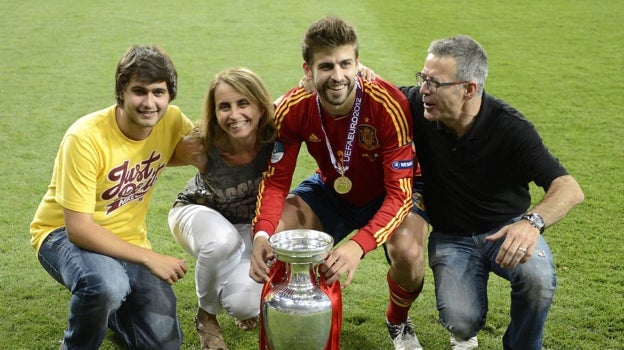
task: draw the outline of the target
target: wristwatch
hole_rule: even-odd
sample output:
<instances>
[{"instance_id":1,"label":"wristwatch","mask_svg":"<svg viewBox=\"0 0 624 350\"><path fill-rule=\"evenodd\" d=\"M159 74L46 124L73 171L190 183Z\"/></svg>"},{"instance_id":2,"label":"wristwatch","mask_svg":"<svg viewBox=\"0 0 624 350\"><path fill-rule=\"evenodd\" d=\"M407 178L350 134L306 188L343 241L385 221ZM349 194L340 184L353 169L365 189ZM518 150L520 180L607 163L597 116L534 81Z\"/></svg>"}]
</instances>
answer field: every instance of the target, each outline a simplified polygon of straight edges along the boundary
<instances>
[{"instance_id":1,"label":"wristwatch","mask_svg":"<svg viewBox=\"0 0 624 350\"><path fill-rule=\"evenodd\" d=\"M545 228L545 224L543 219L539 214L533 213L529 213L522 216L521 219L528 220L531 224L531 225L539 230L540 234L543 234Z\"/></svg>"}]
</instances>

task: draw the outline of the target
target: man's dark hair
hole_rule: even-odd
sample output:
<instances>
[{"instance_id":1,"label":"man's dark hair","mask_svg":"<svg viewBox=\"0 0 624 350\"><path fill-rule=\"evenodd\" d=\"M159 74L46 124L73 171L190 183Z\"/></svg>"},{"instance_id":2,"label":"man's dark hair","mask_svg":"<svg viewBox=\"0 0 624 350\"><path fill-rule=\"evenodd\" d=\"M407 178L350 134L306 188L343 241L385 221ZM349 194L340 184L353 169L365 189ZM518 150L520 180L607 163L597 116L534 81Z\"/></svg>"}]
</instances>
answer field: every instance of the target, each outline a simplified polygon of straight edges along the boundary
<instances>
[{"instance_id":1,"label":"man's dark hair","mask_svg":"<svg viewBox=\"0 0 624 350\"><path fill-rule=\"evenodd\" d=\"M305 62L312 65L312 59L314 52L320 48L333 48L345 45L353 45L355 49L356 58L358 58L359 52L359 45L356 31L354 27L337 17L326 17L310 25L306 33L302 43L302 55Z\"/></svg>"},{"instance_id":2,"label":"man's dark hair","mask_svg":"<svg viewBox=\"0 0 624 350\"><path fill-rule=\"evenodd\" d=\"M127 50L120 60L117 67L115 78L116 78L115 95L118 104L123 104L122 100L123 92L132 78L136 78L140 82L145 83L166 82L171 101L175 99L177 91L177 72L171 59L165 51L158 47L152 45L144 46L134 45Z\"/></svg>"}]
</instances>

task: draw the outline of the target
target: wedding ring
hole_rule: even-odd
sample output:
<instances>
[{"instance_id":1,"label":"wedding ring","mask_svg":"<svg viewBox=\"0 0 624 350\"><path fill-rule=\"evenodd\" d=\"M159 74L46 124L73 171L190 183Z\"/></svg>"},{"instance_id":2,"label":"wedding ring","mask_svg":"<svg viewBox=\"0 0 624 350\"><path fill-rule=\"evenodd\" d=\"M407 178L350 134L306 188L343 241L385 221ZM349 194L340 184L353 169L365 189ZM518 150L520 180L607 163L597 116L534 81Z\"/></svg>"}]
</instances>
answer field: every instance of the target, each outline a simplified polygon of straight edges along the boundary
<instances>
[{"instance_id":1,"label":"wedding ring","mask_svg":"<svg viewBox=\"0 0 624 350\"><path fill-rule=\"evenodd\" d=\"M526 255L527 251L527 248L520 247L519 246L518 251L520 251L524 254Z\"/></svg>"}]
</instances>

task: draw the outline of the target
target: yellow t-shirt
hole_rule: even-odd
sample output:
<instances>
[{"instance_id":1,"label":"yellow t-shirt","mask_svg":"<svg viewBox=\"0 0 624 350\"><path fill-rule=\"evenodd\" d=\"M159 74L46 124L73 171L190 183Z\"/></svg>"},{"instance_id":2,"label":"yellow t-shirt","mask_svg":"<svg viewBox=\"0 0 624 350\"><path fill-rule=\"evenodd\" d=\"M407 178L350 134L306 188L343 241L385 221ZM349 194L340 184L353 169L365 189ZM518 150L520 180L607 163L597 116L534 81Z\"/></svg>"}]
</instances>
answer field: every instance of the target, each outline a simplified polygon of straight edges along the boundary
<instances>
[{"instance_id":1,"label":"yellow t-shirt","mask_svg":"<svg viewBox=\"0 0 624 350\"><path fill-rule=\"evenodd\" d=\"M54 230L65 225L64 221L63 208L85 213L92 213L95 221L122 239L138 246L151 248L147 235L145 220L155 182L169 161L179 140L191 131L192 123L177 106L169 105L168 110L146 139L139 141L132 140L123 135L116 122L115 115L115 106L86 115L75 122L67 131L61 143L55 162L51 181L47 191L40 203L30 227L31 235L31 244L37 252L45 238Z\"/></svg>"}]
</instances>

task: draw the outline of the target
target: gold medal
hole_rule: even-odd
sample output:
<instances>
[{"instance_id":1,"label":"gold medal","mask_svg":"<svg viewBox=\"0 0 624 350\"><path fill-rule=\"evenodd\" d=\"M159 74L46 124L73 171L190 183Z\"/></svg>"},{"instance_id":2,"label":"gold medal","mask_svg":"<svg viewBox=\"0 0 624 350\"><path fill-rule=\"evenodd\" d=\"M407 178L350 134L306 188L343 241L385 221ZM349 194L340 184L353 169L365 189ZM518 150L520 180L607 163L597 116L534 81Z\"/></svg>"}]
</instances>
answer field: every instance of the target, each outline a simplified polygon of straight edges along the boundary
<instances>
[{"instance_id":1,"label":"gold medal","mask_svg":"<svg viewBox=\"0 0 624 350\"><path fill-rule=\"evenodd\" d=\"M352 184L351 180L347 177L343 175L339 176L334 182L334 188L338 194L344 194L348 193L351 189L352 188Z\"/></svg>"}]
</instances>

